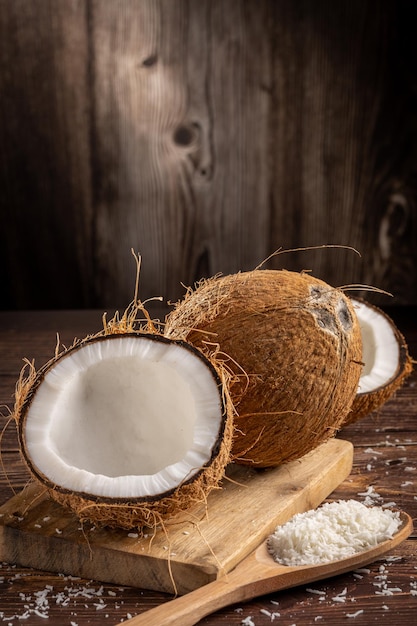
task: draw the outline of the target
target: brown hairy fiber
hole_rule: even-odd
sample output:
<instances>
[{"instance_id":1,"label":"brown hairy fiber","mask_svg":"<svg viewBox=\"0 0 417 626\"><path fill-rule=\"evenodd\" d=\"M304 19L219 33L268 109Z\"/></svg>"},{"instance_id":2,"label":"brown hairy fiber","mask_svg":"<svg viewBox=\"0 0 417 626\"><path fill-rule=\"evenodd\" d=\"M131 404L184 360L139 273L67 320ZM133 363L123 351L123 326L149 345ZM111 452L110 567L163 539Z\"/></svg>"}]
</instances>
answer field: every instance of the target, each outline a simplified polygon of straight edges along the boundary
<instances>
[{"instance_id":1,"label":"brown hairy fiber","mask_svg":"<svg viewBox=\"0 0 417 626\"><path fill-rule=\"evenodd\" d=\"M167 337L186 340L210 355L217 351L229 357L228 365L235 375L230 384L230 394L237 413L234 419L235 431L232 451L235 462L263 467L273 466L299 458L335 434L345 421L355 397L362 366L362 349L360 328L351 302L343 292L308 274L278 270L256 270L202 281L194 290L190 290L167 317L164 332Z\"/></svg>"}]
</instances>

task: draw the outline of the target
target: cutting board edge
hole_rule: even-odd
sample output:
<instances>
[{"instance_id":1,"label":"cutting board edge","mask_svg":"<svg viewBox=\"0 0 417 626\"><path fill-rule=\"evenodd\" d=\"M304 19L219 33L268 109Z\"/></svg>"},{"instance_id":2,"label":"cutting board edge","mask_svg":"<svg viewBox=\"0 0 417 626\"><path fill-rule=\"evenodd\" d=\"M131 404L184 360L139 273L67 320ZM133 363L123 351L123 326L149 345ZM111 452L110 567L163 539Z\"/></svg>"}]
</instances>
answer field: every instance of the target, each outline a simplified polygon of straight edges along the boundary
<instances>
[{"instance_id":1,"label":"cutting board edge","mask_svg":"<svg viewBox=\"0 0 417 626\"><path fill-rule=\"evenodd\" d=\"M172 563L173 574L171 574L166 562L148 555L141 555L123 552L116 555L114 550L101 547L99 551L91 553L88 546L55 537L29 534L7 525L0 525L0 561L32 569L104 583L127 586L168 593L184 594L191 590L181 584L181 580L189 577L192 572L196 588L211 582L217 578L218 570L209 564L204 567L190 563ZM112 575L111 565L116 557L121 563L116 575ZM35 541L37 552L36 556L28 547ZM106 571L106 576L96 576L97 568ZM63 545L65 549L65 558L61 557ZM54 552L54 544L61 549ZM186 574L182 575L181 569L186 569Z\"/></svg>"}]
</instances>

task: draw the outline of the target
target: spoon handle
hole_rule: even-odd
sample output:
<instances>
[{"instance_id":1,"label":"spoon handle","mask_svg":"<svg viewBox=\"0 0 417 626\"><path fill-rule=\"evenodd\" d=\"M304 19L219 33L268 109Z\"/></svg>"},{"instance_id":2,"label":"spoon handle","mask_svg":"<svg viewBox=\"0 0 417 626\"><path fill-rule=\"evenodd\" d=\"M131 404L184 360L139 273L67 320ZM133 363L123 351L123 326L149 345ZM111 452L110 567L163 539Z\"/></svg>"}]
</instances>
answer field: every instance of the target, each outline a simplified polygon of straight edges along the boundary
<instances>
[{"instance_id":1,"label":"spoon handle","mask_svg":"<svg viewBox=\"0 0 417 626\"><path fill-rule=\"evenodd\" d=\"M177 623L183 626L192 626L196 624L204 617L226 606L255 597L269 592L269 586L271 591L278 589L278 578L285 577L285 572L293 569L275 565L267 566L258 563L255 557L251 555L242 562L230 573L187 594L166 602L135 617L131 618L127 623L131 626L172 626ZM268 575L274 579L274 584L268 585L271 580Z\"/></svg>"}]
</instances>

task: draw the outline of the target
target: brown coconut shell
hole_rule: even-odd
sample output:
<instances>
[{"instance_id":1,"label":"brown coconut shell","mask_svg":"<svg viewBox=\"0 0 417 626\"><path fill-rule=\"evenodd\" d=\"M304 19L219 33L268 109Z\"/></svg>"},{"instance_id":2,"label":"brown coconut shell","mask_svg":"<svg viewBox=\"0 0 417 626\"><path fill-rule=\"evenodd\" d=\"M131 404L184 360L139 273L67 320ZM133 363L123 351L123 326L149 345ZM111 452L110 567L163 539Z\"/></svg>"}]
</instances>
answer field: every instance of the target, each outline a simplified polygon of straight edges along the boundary
<instances>
[{"instance_id":1,"label":"brown coconut shell","mask_svg":"<svg viewBox=\"0 0 417 626\"><path fill-rule=\"evenodd\" d=\"M74 345L59 352L44 366L37 373L32 363L28 374L24 367L16 389L14 415L17 425L21 455L34 479L44 486L51 498L76 514L81 521L88 521L99 526L107 526L127 529L144 527L153 529L159 524L181 512L188 510L195 503L205 503L208 495L212 490L218 488L226 466L229 462L233 429L231 400L224 391L224 370L216 365L215 359L210 360L197 349L183 342L178 342L186 348L193 351L211 370L217 382L222 403L223 415L222 425L219 431L217 443L213 448L210 460L189 479L173 490L150 497L140 497L128 499L96 496L91 494L71 491L51 482L33 463L26 445L25 426L30 405L47 372L53 368L57 362L89 343L110 340L120 335L141 336L165 342L170 340L162 336L151 323L146 327L134 332L134 322L123 317L120 321L117 316L108 323L106 321L103 331L79 341L75 341Z\"/></svg>"},{"instance_id":2,"label":"brown coconut shell","mask_svg":"<svg viewBox=\"0 0 417 626\"><path fill-rule=\"evenodd\" d=\"M372 391L362 393L359 391L356 395L350 411L347 415L343 427L351 424L380 409L386 402L390 400L395 393L404 383L406 379L411 373L413 369L413 362L409 352L407 344L404 337L388 314L378 307L358 298L351 298L354 306L356 301L364 304L386 320L390 326L399 348L399 355L397 368L395 374L383 385Z\"/></svg>"},{"instance_id":3,"label":"brown coconut shell","mask_svg":"<svg viewBox=\"0 0 417 626\"><path fill-rule=\"evenodd\" d=\"M167 317L164 333L167 337L184 339L210 355L221 353L235 377L230 384L230 394L237 414L234 419L235 433L232 451L236 463L268 467L299 458L336 434L345 420L356 394L361 368L361 334L354 310L349 299L343 292L308 274L277 270L257 270L204 280L183 299Z\"/></svg>"}]
</instances>

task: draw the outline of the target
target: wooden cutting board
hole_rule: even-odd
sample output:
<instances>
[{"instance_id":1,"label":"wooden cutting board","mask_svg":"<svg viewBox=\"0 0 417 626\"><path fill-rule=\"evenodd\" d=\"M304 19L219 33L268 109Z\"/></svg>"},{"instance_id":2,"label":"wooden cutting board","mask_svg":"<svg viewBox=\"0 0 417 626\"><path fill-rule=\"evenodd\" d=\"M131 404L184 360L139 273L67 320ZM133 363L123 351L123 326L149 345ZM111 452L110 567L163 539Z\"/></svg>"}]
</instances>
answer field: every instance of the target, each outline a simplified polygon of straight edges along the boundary
<instances>
[{"instance_id":1,"label":"wooden cutting board","mask_svg":"<svg viewBox=\"0 0 417 626\"><path fill-rule=\"evenodd\" d=\"M123 585L133 586L172 593L184 594L213 580L229 571L263 541L277 525L286 522L292 515L318 506L352 471L353 445L345 440L332 439L301 459L274 469L260 470L234 465L230 466L220 489L211 493L205 506L194 507L151 535L140 538L137 533L116 529L96 529L87 524L82 527L74 515L49 499L36 484L32 484L0 508L0 561L43 570Z\"/></svg>"}]
</instances>

